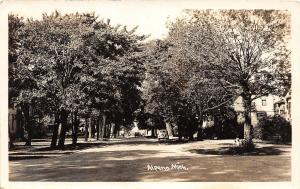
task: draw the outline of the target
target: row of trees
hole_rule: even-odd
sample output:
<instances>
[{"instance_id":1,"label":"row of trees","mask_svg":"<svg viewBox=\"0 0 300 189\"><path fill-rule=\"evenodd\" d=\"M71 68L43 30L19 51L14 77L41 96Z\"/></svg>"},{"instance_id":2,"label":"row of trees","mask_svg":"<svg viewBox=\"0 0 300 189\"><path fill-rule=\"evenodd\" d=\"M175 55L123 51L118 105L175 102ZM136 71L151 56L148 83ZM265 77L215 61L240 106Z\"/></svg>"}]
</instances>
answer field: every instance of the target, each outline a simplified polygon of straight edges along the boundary
<instances>
[{"instance_id":1,"label":"row of trees","mask_svg":"<svg viewBox=\"0 0 300 189\"><path fill-rule=\"evenodd\" d=\"M288 44L290 29L289 22L290 18L287 12L274 10L224 10L212 11L186 10L184 14L168 25L169 35L166 39L144 42L145 36L135 35L135 28L129 31L124 27L110 25L109 21L100 20L93 14L74 14L62 15L57 12L50 15L45 14L41 20L24 20L14 15L9 16L9 87L10 104L18 104L24 113L26 130L30 133L30 117L28 112L29 106L34 106L41 114L54 116L55 122L51 147L55 147L59 137L58 147L63 147L67 128L68 117L72 116L73 143L76 144L79 116L87 118L94 117L98 136L108 121L113 122L117 131L120 125L127 126L137 119L140 127L149 128L171 127L172 123L177 124L179 137L186 136L191 140L196 132L197 138L201 139L202 123L207 116L215 116L220 123L234 116L231 106L236 97L241 96L243 100L245 121L244 126L244 138L248 144L252 144L251 104L253 100L265 95L283 92L283 87L290 88L290 66ZM61 132L58 138L58 126L61 125Z\"/></svg>"},{"instance_id":2,"label":"row of trees","mask_svg":"<svg viewBox=\"0 0 300 189\"><path fill-rule=\"evenodd\" d=\"M145 111L159 116L167 122L176 122L179 127L179 132L188 128L188 135L193 139L193 134L197 131L197 138L201 140L201 127L205 117L214 116L221 122L233 116L230 106L237 97L241 96L243 100L245 122L244 123L244 134L245 144L252 145L253 129L251 123L251 105L253 100L269 94L279 94L290 87L290 65L288 43L290 31L289 20L289 15L286 11L266 10L221 10L216 11L210 10L201 11L197 10L187 10L182 17L169 24L169 34L166 39L152 42L149 53L151 58L146 65L147 71L144 86Z\"/></svg>"},{"instance_id":3,"label":"row of trees","mask_svg":"<svg viewBox=\"0 0 300 189\"><path fill-rule=\"evenodd\" d=\"M63 148L68 127L68 120L72 119L72 126L73 144L76 144L79 121L79 116L85 118L96 118L98 138L102 127L103 132L108 122L114 122L116 133L120 125L127 126L134 120L133 113L139 106L140 96L138 88L141 84L144 70L143 65L142 46L141 42L146 37L134 34L136 29L129 30L121 26L112 26L109 21L100 20L93 14L73 14L61 15L58 11L50 15L44 14L41 20L29 19L25 21L20 17L13 15L9 15L9 97L10 103L19 106L24 115L25 129L28 133L27 144L30 145L32 129L31 117L29 109L34 109L36 113L55 118L51 146Z\"/></svg>"}]
</instances>

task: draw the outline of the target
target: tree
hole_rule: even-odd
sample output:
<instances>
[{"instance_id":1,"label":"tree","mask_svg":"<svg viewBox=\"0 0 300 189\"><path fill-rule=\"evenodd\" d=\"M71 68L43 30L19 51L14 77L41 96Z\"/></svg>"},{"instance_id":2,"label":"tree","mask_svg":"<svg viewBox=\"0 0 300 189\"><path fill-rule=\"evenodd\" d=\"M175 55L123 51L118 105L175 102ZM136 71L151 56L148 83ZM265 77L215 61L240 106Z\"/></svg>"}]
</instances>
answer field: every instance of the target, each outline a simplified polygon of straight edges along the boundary
<instances>
[{"instance_id":1,"label":"tree","mask_svg":"<svg viewBox=\"0 0 300 189\"><path fill-rule=\"evenodd\" d=\"M171 27L170 31L174 38L183 36L178 46L181 53L176 53L180 60L187 57L180 65L184 65L188 72L199 64L205 66L198 69L204 71L203 76L214 83L210 88L214 88L212 94L217 96L220 88L225 96L224 101L216 100L220 104L240 95L243 99L245 123L244 124L244 137L247 144L252 144L251 107L251 102L255 99L277 91L280 86L279 84L280 78L276 72L281 65L284 69L289 67L289 61L288 57L289 53L287 41L289 34L289 16L286 11L268 10L238 10L208 11L188 10L186 16L176 21ZM208 88L204 88L205 95ZM202 78L200 82L206 82ZM178 69L181 73L183 69ZM189 66L186 67L186 61ZM194 80L198 82L199 78ZM196 87L193 83L191 86ZM194 74L194 71L189 74ZM196 78L200 76L197 74Z\"/></svg>"},{"instance_id":2,"label":"tree","mask_svg":"<svg viewBox=\"0 0 300 189\"><path fill-rule=\"evenodd\" d=\"M85 53L89 59L89 65L83 69L83 76L81 79L84 87L83 91L88 97L88 106L92 109L96 109L98 113L98 118L102 117L102 134L105 135L107 121L114 122L114 136L116 136L116 132L120 129L120 125L128 126L134 121L134 112L139 106L141 100L139 87L143 78L143 48L141 43L146 37L135 34L136 27L128 31L125 27L117 26L115 27L111 26L109 20L106 22L102 21L98 23L99 26L95 27L94 33L86 37L85 47L87 47ZM108 137L109 135L103 137Z\"/></svg>"},{"instance_id":3,"label":"tree","mask_svg":"<svg viewBox=\"0 0 300 189\"><path fill-rule=\"evenodd\" d=\"M17 15L11 15L11 13L8 17L9 41L8 49L9 77L9 104L11 105L15 99L18 95L18 89L19 85L16 83L20 82L16 79L17 66L16 62L18 58L18 54L20 46L20 35L21 31L24 26L24 22L22 17L18 17Z\"/></svg>"},{"instance_id":4,"label":"tree","mask_svg":"<svg viewBox=\"0 0 300 189\"><path fill-rule=\"evenodd\" d=\"M24 126L27 133L26 138L26 145L31 145L32 129L32 111L33 107L29 105L35 100L41 95L36 91L36 82L33 77L35 73L29 72L32 68L30 65L26 64L26 61L19 63L21 58L28 59L28 56L22 54L23 50L22 47L24 28L25 30L25 24L22 18L15 15L9 15L8 19L9 23L9 51L8 55L9 59L9 106L21 107L21 111L24 119ZM20 116L17 117L20 118Z\"/></svg>"},{"instance_id":5,"label":"tree","mask_svg":"<svg viewBox=\"0 0 300 189\"><path fill-rule=\"evenodd\" d=\"M287 12L274 10L272 11L254 10L256 11L240 11L234 12L230 11L221 13L224 15L222 22L224 25L224 29L222 32L222 39L225 44L221 50L224 52L226 58L226 62L232 66L232 72L221 73L225 78L229 78L229 73L232 77L231 81L224 79L224 85L234 87L239 93L243 99L245 123L244 124L244 138L248 144L252 144L253 129L251 123L251 104L254 99L276 92L280 86L279 84L280 78L276 77L276 71L281 64L289 65L290 60L287 58L289 54L287 43L290 30L289 25L289 16Z\"/></svg>"},{"instance_id":6,"label":"tree","mask_svg":"<svg viewBox=\"0 0 300 189\"><path fill-rule=\"evenodd\" d=\"M61 123L61 129L58 146L63 149L65 139L65 135L67 128L67 119L70 111L76 109L77 103L83 97L80 92L80 71L85 62L81 53L83 35L89 32L91 25L96 18L89 14L72 14L63 16L56 12L50 15L43 14L43 20L35 20L31 19L27 20L21 35L20 49L17 60L18 72L17 76L24 82L28 80L33 84L29 86L29 82L22 84L29 89L21 91L18 97L19 101L28 98L28 103L31 104L33 98L41 103L38 103L50 112L47 113L55 115L55 124L53 130L53 136L51 146L55 148L57 140L59 123ZM81 31L77 30L80 26Z\"/></svg>"},{"instance_id":7,"label":"tree","mask_svg":"<svg viewBox=\"0 0 300 189\"><path fill-rule=\"evenodd\" d=\"M152 41L145 46L147 46L146 55L147 53L147 58L145 66L146 70L145 80L144 80L142 89L143 93L144 107L142 108L144 113L142 114L150 114L147 117L154 119L163 120L165 123L166 127L170 127L170 122L176 122L177 114L178 116L182 105L181 98L178 88L172 80L168 62L169 56L169 49L172 44L167 41L158 40L156 41ZM172 135L171 132L167 134ZM170 131L170 128L167 129Z\"/></svg>"},{"instance_id":8,"label":"tree","mask_svg":"<svg viewBox=\"0 0 300 189\"><path fill-rule=\"evenodd\" d=\"M204 117L212 111L228 104L232 102L232 91L226 90L220 84L219 79L216 75L216 70L211 64L216 60L210 56L212 46L214 45L214 41L209 40L215 35L213 29L214 28L209 28L206 22L211 20L205 16L208 14L205 11L201 18L193 19L195 18L185 17L177 20L169 25L169 34L166 40L167 40L170 45L167 51L167 58L165 58L165 71L168 75L170 82L177 91L178 101L181 106L177 106L176 109L184 109L184 112L189 112L190 116L186 115L187 120L186 124L191 124L190 129L191 127L190 138L193 134L193 127L197 127L197 138L201 140L201 129ZM174 99L168 97L171 103L169 104L174 104ZM171 94L168 91L167 94Z\"/></svg>"},{"instance_id":9,"label":"tree","mask_svg":"<svg viewBox=\"0 0 300 189\"><path fill-rule=\"evenodd\" d=\"M22 18L19 17L15 15L8 15L8 20L9 38L8 43L9 41L8 50L8 57L9 71L8 69L9 75L9 103L9 107L14 106L14 103L15 99L18 95L18 86L14 83L17 83L15 76L14 78L16 71L16 61L18 57L19 39L20 41L19 32L24 25ZM13 145L13 138L9 132L9 146L12 147ZM19 112L20 112L18 109L17 122L20 123L20 119L21 117Z\"/></svg>"},{"instance_id":10,"label":"tree","mask_svg":"<svg viewBox=\"0 0 300 189\"><path fill-rule=\"evenodd\" d=\"M31 81L23 84L27 89L19 90L18 100L27 99L28 104L32 105L34 100L39 102L34 104L42 106L47 105L43 109L49 114L55 116L51 147L55 147L59 137L58 144L59 148L64 148L65 134L68 128L67 124L70 114L73 121L72 128L73 144L77 143L78 115L83 115L87 118L94 116L98 116L98 123L100 123L100 115L102 115L103 127L106 127L106 119L118 125L114 128L118 129L120 124L129 125L134 119L133 113L139 107L140 99L140 93L139 89L143 76L143 50L140 42L145 39L145 36L140 36L135 34L136 27L129 31L124 27L117 26L115 27L111 26L109 21L105 22L99 19L93 14L70 14L62 15L57 11L50 15L44 14L42 20L38 20L28 19L21 34L20 49L16 63L18 67L18 74L13 73L12 77L19 77L22 82ZM61 125L60 133L58 133L59 125ZM98 135L100 130L98 127Z\"/></svg>"}]
</instances>

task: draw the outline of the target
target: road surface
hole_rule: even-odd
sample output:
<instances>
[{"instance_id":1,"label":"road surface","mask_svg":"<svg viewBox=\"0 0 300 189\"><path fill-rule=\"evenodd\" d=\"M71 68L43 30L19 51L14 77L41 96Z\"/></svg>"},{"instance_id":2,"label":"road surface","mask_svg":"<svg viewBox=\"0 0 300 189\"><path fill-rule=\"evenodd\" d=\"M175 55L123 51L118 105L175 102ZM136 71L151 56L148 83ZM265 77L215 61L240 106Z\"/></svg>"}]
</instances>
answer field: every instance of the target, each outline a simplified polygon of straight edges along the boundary
<instances>
[{"instance_id":1,"label":"road surface","mask_svg":"<svg viewBox=\"0 0 300 189\"><path fill-rule=\"evenodd\" d=\"M291 168L290 145L277 145L261 143L257 146L267 148L266 154L241 156L239 155L216 155L212 153L201 153L201 150L214 149L216 152L224 146L233 145L233 140L208 140L179 144L161 143L154 139L123 139L102 143L95 143L88 148L77 150L72 153L64 153L53 156L44 152L44 158L31 158L11 160L9 164L10 171L9 176L11 181L64 181L69 182L74 181L78 182L83 181L200 181L271 181L291 181Z\"/></svg>"}]
</instances>

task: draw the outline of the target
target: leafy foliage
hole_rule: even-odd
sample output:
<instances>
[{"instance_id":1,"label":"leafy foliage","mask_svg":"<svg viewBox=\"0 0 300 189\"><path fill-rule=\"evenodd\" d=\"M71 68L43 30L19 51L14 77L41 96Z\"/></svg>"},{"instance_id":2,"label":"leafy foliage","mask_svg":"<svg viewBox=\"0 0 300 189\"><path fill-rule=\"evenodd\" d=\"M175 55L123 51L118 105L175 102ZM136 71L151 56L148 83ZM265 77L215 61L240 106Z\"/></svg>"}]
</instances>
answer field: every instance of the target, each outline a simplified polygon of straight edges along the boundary
<instances>
[{"instance_id":1,"label":"leafy foliage","mask_svg":"<svg viewBox=\"0 0 300 189\"><path fill-rule=\"evenodd\" d=\"M286 120L284 118L277 115L273 116L265 117L264 118L260 120L258 124L254 129L255 133L257 133L256 137L257 136L258 136L262 137L259 139L275 141L280 142L290 142L291 140L291 124Z\"/></svg>"},{"instance_id":2,"label":"leafy foliage","mask_svg":"<svg viewBox=\"0 0 300 189\"><path fill-rule=\"evenodd\" d=\"M70 112L76 112L85 117L89 117L95 115L106 114L111 122L125 125L130 125L134 118L134 112L140 105L140 93L139 89L143 76L143 48L140 42L146 38L135 34L136 27L129 31L124 27L116 26L111 26L109 21L100 20L93 14L70 14L62 15L57 11L49 15L44 14L42 20L37 20L29 19L25 22L13 15L9 18L11 31L10 56L10 64L12 64L10 74L11 89L15 91L15 95L10 95L13 102L17 104L27 103L31 105L35 105L35 109L41 109L45 115L60 114L59 119L63 126L62 136L67 128L67 119ZM63 147L64 136L61 137Z\"/></svg>"}]
</instances>

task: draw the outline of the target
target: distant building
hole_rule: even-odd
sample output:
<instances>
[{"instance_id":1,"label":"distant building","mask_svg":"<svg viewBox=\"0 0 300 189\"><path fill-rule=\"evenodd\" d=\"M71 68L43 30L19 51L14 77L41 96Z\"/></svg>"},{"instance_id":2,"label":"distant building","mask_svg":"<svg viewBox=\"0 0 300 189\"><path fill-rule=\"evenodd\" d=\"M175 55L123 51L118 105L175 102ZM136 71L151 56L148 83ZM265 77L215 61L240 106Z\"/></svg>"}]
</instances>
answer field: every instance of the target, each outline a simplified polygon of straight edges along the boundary
<instances>
[{"instance_id":1,"label":"distant building","mask_svg":"<svg viewBox=\"0 0 300 189\"><path fill-rule=\"evenodd\" d=\"M138 126L138 121L136 120L134 120L133 125L133 127L124 135L128 137L129 136L146 136L147 134L147 130L145 129L139 129Z\"/></svg>"}]
</instances>

